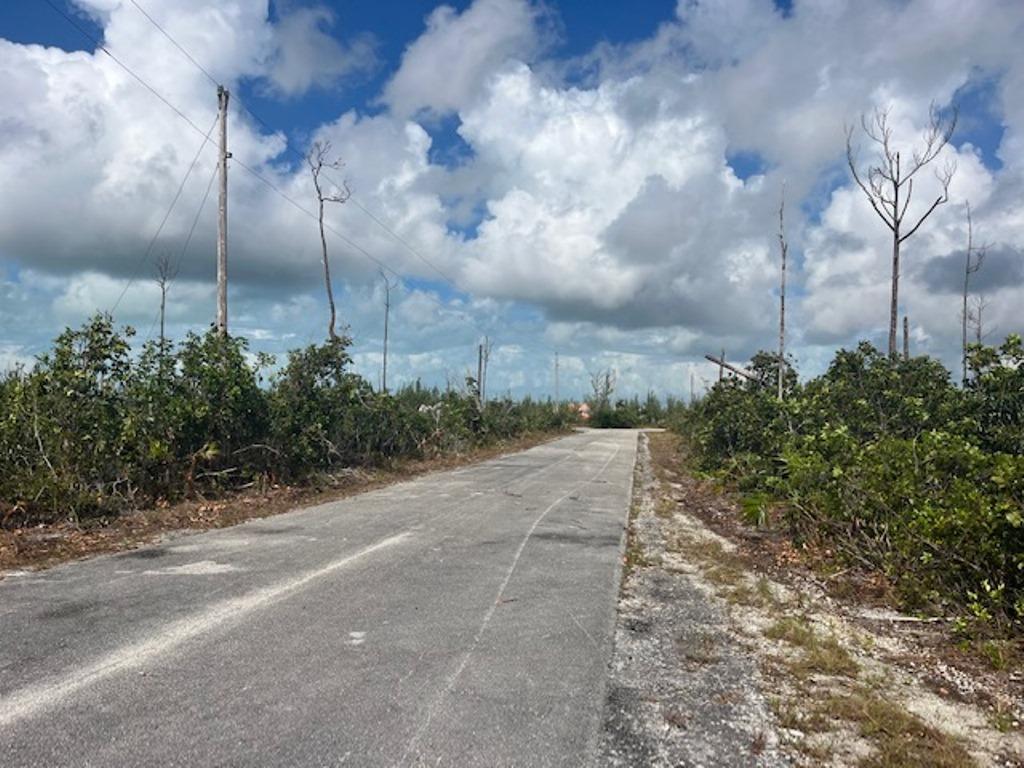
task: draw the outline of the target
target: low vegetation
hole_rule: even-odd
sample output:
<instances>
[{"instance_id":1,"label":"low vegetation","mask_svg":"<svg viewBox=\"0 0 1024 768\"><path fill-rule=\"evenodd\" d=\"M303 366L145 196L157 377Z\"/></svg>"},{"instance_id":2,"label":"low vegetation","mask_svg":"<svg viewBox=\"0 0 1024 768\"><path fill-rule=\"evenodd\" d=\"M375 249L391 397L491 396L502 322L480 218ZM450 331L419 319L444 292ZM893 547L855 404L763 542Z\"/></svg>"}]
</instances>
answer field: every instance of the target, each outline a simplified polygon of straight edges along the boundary
<instances>
[{"instance_id":1,"label":"low vegetation","mask_svg":"<svg viewBox=\"0 0 1024 768\"><path fill-rule=\"evenodd\" d=\"M677 421L677 429L687 437L702 468L744 491L744 513L752 524L782 523L799 543L812 545L841 568L858 567L884 573L905 608L957 614L961 630L1017 635L1024 626L1024 346L1015 334L998 348L976 345L969 354L969 379L964 387L955 386L943 365L927 357L895 359L862 342L856 349L839 351L825 373L800 385L793 370L787 370L783 400L776 395L776 356L761 352L751 363L755 380L725 379Z\"/></svg>"},{"instance_id":2,"label":"low vegetation","mask_svg":"<svg viewBox=\"0 0 1024 768\"><path fill-rule=\"evenodd\" d=\"M137 354L131 349L132 328L116 329L109 316L98 315L79 329L67 329L32 369L10 372L0 380L0 517L6 526L108 515L185 497L282 482L298 482L343 468L458 452L530 432L565 429L575 414L547 403L501 399L481 403L472 378L464 390L437 391L412 384L391 394L379 392L350 370L349 340L342 337L291 352L281 368L270 374L274 360L250 353L244 338L192 334L179 344L158 341L145 343Z\"/></svg>"}]
</instances>

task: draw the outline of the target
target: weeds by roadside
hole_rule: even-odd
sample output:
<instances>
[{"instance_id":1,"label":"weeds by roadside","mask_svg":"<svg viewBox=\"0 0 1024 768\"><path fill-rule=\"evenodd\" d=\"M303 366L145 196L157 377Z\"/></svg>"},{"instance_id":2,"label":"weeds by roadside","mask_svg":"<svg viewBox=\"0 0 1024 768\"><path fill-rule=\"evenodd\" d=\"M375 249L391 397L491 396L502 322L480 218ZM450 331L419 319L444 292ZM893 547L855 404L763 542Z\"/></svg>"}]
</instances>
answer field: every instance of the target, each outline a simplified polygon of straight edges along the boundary
<instances>
[{"instance_id":1,"label":"weeds by roadside","mask_svg":"<svg viewBox=\"0 0 1024 768\"><path fill-rule=\"evenodd\" d=\"M746 528L742 508L709 484L692 479L679 459L679 437L669 434L653 434L649 436L655 471L660 481L656 504L670 552L660 567L686 574L730 607L736 639L758 660L782 739L797 764L899 768L924 765L954 768L978 765L1007 766L1024 764L1024 735L1021 731L1020 681L1013 683L1007 673L984 672L978 687L993 689L986 696L958 701L938 694L930 673L933 666L947 667L942 656L925 664L927 649L913 645L914 638L892 636L855 620L856 611L846 609L818 587L822 581L781 536ZM917 621L892 621L893 625L923 630ZM925 623L934 633L943 631L938 625ZM900 663L907 655L915 658L914 664ZM712 531L704 520L716 521Z\"/></svg>"},{"instance_id":2,"label":"weeds by roadside","mask_svg":"<svg viewBox=\"0 0 1024 768\"><path fill-rule=\"evenodd\" d=\"M0 528L100 518L184 499L216 498L228 491L318 482L316 478L355 468L379 468L395 460L422 459L461 453L530 432L563 430L576 419L570 409L524 399L481 400L473 378L461 389L435 390L412 384L392 393L376 391L352 370L347 337L292 351L281 369L271 374L269 357L250 354L244 338L191 334L177 346L169 341L149 342L132 351L132 328L116 329L109 316L97 315L80 329L67 329L31 370L16 370L0 377Z\"/></svg>"},{"instance_id":3,"label":"weeds by roadside","mask_svg":"<svg viewBox=\"0 0 1024 768\"><path fill-rule=\"evenodd\" d=\"M781 529L798 545L815 548L838 569L854 569L884 581L903 609L937 616L956 615L961 636L983 640L1024 634L1024 340L1011 334L999 348L976 345L970 350L966 385L956 387L940 361L924 356L904 360L886 356L867 343L839 351L824 374L799 384L794 370L787 370L784 399L776 393L777 357L767 352L753 356L751 380L726 379L715 384L703 399L676 420L675 428L689 439L697 466L740 492L741 517L751 526Z\"/></svg>"}]
</instances>

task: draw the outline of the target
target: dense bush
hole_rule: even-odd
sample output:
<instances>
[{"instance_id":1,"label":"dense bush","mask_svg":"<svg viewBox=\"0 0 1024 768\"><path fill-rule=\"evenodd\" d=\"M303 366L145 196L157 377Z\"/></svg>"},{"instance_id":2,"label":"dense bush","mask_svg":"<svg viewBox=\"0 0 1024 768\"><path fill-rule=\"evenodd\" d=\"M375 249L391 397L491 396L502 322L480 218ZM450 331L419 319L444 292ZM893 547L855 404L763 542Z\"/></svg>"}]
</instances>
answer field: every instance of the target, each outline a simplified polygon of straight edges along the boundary
<instances>
[{"instance_id":1,"label":"dense bush","mask_svg":"<svg viewBox=\"0 0 1024 768\"><path fill-rule=\"evenodd\" d=\"M16 370L0 378L0 519L10 524L110 513L200 491L206 493L276 478L293 481L336 468L462 450L528 432L564 429L574 420L571 411L528 400L479 402L472 379L464 392L425 389L417 383L391 394L376 392L350 369L349 340L343 338L291 352L282 370L263 380L274 360L249 353L245 339L191 334L180 344L150 342L133 356L130 329L116 330L109 317L98 315L78 330L66 330L30 371Z\"/></svg>"},{"instance_id":2,"label":"dense bush","mask_svg":"<svg viewBox=\"0 0 1024 768\"><path fill-rule=\"evenodd\" d=\"M944 366L929 358L891 359L864 342L853 350L840 350L826 372L801 386L792 383L784 400L777 399L775 387L731 379L716 384L683 423L703 467L736 481L742 489L780 501L795 536L816 540L848 562L884 570L909 606L939 609L953 604L977 619L1020 626L1024 620L1024 355L1020 338L1012 335L999 349L978 346L970 353L971 378L966 388L954 387Z\"/></svg>"}]
</instances>

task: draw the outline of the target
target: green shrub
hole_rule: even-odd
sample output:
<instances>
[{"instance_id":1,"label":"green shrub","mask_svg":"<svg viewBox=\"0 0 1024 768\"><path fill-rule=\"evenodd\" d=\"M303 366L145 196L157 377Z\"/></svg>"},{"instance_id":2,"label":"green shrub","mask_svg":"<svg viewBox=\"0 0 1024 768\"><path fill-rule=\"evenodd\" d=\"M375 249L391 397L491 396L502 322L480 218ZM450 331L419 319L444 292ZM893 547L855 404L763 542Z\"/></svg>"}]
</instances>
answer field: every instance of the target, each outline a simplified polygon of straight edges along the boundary
<instances>
[{"instance_id":1,"label":"green shrub","mask_svg":"<svg viewBox=\"0 0 1024 768\"><path fill-rule=\"evenodd\" d=\"M977 345L972 347L969 359L969 365L972 375L968 384L968 394L973 415L977 421L979 440L986 449L1019 455L1024 454L1024 344L1019 334L1012 334L998 349Z\"/></svg>"},{"instance_id":2,"label":"green shrub","mask_svg":"<svg viewBox=\"0 0 1024 768\"><path fill-rule=\"evenodd\" d=\"M348 338L291 352L284 367L267 382L260 373L273 363L272 358L250 354L244 338L224 338L212 330L202 335L190 334L179 346L169 342L149 342L134 357L129 343L134 331L115 329L109 316L98 315L78 330L66 330L30 372L16 370L0 377L0 521L12 524L118 512L157 500L230 489L270 475L292 480L341 467L464 450L531 431L564 429L575 417L571 411L548 404L506 399L480 404L473 381L465 392L424 389L418 382L391 394L375 392L367 382L349 370Z\"/></svg>"},{"instance_id":3,"label":"green shrub","mask_svg":"<svg viewBox=\"0 0 1024 768\"><path fill-rule=\"evenodd\" d=\"M784 503L794 536L821 542L849 562L884 570L909 606L939 609L953 604L994 626L1024 623L1024 407L1024 353L1020 338L1012 335L999 350L977 346L971 354L972 379L965 391L952 385L948 372L936 361L921 356L907 361L890 359L865 342L853 350L840 350L826 372L802 386L788 383L786 399L779 402L769 374L775 359L763 354L752 367L768 385L730 379L715 385L679 426L696 449L701 466L735 482L762 506L766 495Z\"/></svg>"}]
</instances>

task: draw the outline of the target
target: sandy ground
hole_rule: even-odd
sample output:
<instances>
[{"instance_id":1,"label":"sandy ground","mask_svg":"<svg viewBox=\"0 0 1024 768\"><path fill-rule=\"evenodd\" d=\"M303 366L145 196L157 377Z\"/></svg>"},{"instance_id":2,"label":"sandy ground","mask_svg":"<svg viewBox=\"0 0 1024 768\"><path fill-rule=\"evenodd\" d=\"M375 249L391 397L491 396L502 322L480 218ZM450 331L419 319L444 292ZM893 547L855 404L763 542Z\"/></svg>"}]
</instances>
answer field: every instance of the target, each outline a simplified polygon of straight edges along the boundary
<instances>
[{"instance_id":1,"label":"sandy ground","mask_svg":"<svg viewBox=\"0 0 1024 768\"><path fill-rule=\"evenodd\" d=\"M928 622L871 604L835 600L797 565L785 568L786 557L752 557L743 541L727 534L733 526L707 525L706 518L739 520L732 502L665 459L675 449L670 435L644 434L639 447L625 576L621 592L602 745L602 765L697 766L825 765L840 766L1024 766L1023 703L1018 695L1019 669L990 674L975 666L950 664L927 650L937 647Z\"/></svg>"}]
</instances>

